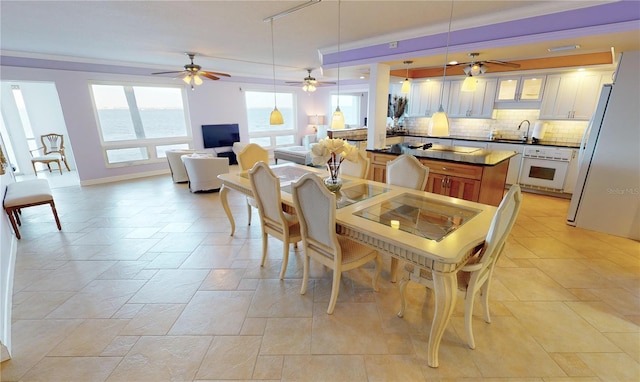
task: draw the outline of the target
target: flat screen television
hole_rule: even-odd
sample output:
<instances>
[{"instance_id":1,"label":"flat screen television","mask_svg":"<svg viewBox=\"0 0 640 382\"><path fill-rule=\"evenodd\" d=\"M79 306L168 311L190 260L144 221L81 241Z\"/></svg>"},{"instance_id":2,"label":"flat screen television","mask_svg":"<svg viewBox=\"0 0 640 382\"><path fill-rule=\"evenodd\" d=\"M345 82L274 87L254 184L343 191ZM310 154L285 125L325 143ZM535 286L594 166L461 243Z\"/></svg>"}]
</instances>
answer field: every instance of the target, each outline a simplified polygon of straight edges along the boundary
<instances>
[{"instance_id":1,"label":"flat screen television","mask_svg":"<svg viewBox=\"0 0 640 382\"><path fill-rule=\"evenodd\" d=\"M217 125L202 125L202 131L204 144L204 148L212 148L232 146L234 142L240 142L239 129L239 124L219 124Z\"/></svg>"}]
</instances>

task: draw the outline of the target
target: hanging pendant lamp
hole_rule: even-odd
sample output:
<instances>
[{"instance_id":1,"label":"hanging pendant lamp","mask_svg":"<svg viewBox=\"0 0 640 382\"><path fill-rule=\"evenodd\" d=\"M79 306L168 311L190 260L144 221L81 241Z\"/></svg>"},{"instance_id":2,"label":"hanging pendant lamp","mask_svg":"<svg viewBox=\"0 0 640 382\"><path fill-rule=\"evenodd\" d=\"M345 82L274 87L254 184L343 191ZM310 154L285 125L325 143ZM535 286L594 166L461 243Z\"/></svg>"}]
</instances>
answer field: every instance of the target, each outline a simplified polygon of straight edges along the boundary
<instances>
[{"instance_id":1,"label":"hanging pendant lamp","mask_svg":"<svg viewBox=\"0 0 640 382\"><path fill-rule=\"evenodd\" d=\"M411 88L411 84L408 78L408 71L409 65L414 61L405 61L403 62L406 66L407 64L406 73L406 77L404 81L403 82L401 89L401 93L406 94L410 93Z\"/></svg>"},{"instance_id":2,"label":"hanging pendant lamp","mask_svg":"<svg viewBox=\"0 0 640 382\"><path fill-rule=\"evenodd\" d=\"M284 124L284 120L281 112L277 109L276 94L276 87L275 64L274 42L273 21L273 17L270 21L271 31L272 58L273 76L273 83L274 105L274 109L270 115L270 125L280 125Z\"/></svg>"},{"instance_id":3,"label":"hanging pendant lamp","mask_svg":"<svg viewBox=\"0 0 640 382\"><path fill-rule=\"evenodd\" d=\"M441 89L439 112L434 113L429 124L428 134L432 136L446 136L450 135L449 121L446 113L442 105L444 90L444 82L446 78L446 73L448 57L448 52L450 39L451 27L453 12L453 6L454 0L451 0L451 7L447 38L443 74L443 81Z\"/></svg>"},{"instance_id":4,"label":"hanging pendant lamp","mask_svg":"<svg viewBox=\"0 0 640 382\"><path fill-rule=\"evenodd\" d=\"M341 8L341 2L338 0L338 58L337 87L338 91L337 102L337 106L332 116L331 125L331 129L345 129L345 123L344 116L339 106L340 96L340 34Z\"/></svg>"}]
</instances>

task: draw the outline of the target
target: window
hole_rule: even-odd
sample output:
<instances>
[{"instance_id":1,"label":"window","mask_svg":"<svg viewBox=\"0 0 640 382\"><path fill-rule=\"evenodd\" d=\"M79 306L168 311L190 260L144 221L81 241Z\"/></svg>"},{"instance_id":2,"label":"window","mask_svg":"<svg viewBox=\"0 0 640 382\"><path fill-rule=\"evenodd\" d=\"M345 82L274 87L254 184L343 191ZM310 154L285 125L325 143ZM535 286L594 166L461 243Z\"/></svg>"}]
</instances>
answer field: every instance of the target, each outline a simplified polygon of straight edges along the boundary
<instances>
[{"instance_id":1,"label":"window","mask_svg":"<svg viewBox=\"0 0 640 382\"><path fill-rule=\"evenodd\" d=\"M338 105L343 113L345 120L345 127L359 127L363 125L360 121L360 95L340 94L342 95L331 95L331 116ZM339 104L338 101L338 96L339 98Z\"/></svg>"},{"instance_id":2,"label":"window","mask_svg":"<svg viewBox=\"0 0 640 382\"><path fill-rule=\"evenodd\" d=\"M272 149L279 146L286 146L295 145L295 135L296 137L295 125L296 117L294 103L294 95L291 93L276 93L276 97L277 107L283 115L284 121L284 125L270 125L269 122L270 115L274 107L274 96L272 92L245 91L245 94L248 122L249 139L251 143L255 143L267 149Z\"/></svg>"},{"instance_id":3,"label":"window","mask_svg":"<svg viewBox=\"0 0 640 382\"><path fill-rule=\"evenodd\" d=\"M107 165L120 165L143 164L156 161L165 157L165 150L174 148L188 148L191 141L191 133L187 126L187 116L185 112L185 99L183 87L168 87L98 84L92 84L91 89Z\"/></svg>"}]
</instances>

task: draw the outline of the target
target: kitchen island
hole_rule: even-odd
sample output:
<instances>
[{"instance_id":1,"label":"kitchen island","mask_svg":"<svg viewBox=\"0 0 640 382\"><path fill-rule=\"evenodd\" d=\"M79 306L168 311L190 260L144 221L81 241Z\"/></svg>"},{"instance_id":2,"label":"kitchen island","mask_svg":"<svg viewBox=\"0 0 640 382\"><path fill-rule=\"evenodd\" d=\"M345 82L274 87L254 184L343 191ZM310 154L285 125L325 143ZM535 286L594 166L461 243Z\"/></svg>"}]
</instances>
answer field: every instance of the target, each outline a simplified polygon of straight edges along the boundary
<instances>
[{"instance_id":1,"label":"kitchen island","mask_svg":"<svg viewBox=\"0 0 640 382\"><path fill-rule=\"evenodd\" d=\"M392 145L381 149L366 150L371 163L368 178L377 181L386 182L386 163L401 154L408 154L413 155L424 165L430 168L428 181L425 191L491 205L497 206L502 200L510 158L516 155L516 151L492 150L470 147L431 145L413 145L406 143Z\"/></svg>"}]
</instances>

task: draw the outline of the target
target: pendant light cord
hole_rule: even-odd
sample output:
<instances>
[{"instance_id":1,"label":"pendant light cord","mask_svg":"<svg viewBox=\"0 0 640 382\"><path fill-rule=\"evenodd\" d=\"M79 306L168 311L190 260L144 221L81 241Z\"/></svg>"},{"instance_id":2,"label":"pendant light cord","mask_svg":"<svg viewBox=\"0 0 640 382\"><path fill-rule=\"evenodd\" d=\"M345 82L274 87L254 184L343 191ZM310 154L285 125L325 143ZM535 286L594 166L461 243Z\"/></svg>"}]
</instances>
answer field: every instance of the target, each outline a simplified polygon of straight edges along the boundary
<instances>
[{"instance_id":1,"label":"pendant light cord","mask_svg":"<svg viewBox=\"0 0 640 382\"><path fill-rule=\"evenodd\" d=\"M274 107L277 108L276 95L276 85L275 66L275 62L274 41L274 34L273 25L274 19L272 18L270 19L271 33L272 57L273 82L274 103Z\"/></svg>"},{"instance_id":2,"label":"pendant light cord","mask_svg":"<svg viewBox=\"0 0 640 382\"><path fill-rule=\"evenodd\" d=\"M448 53L450 41L451 26L452 22L453 10L454 0L452 0L451 3L450 17L449 22L447 36L445 55L444 67L443 70L443 83L441 87L440 104L441 108L442 107L442 103L444 91L444 81L446 78L446 74L448 59Z\"/></svg>"},{"instance_id":3,"label":"pendant light cord","mask_svg":"<svg viewBox=\"0 0 640 382\"><path fill-rule=\"evenodd\" d=\"M341 31L341 2L342 1L338 0L338 61L337 82L337 88L338 92L337 103L337 107L339 110L340 90L340 72L341 54L341 50L340 46L341 36L340 29Z\"/></svg>"}]
</instances>

